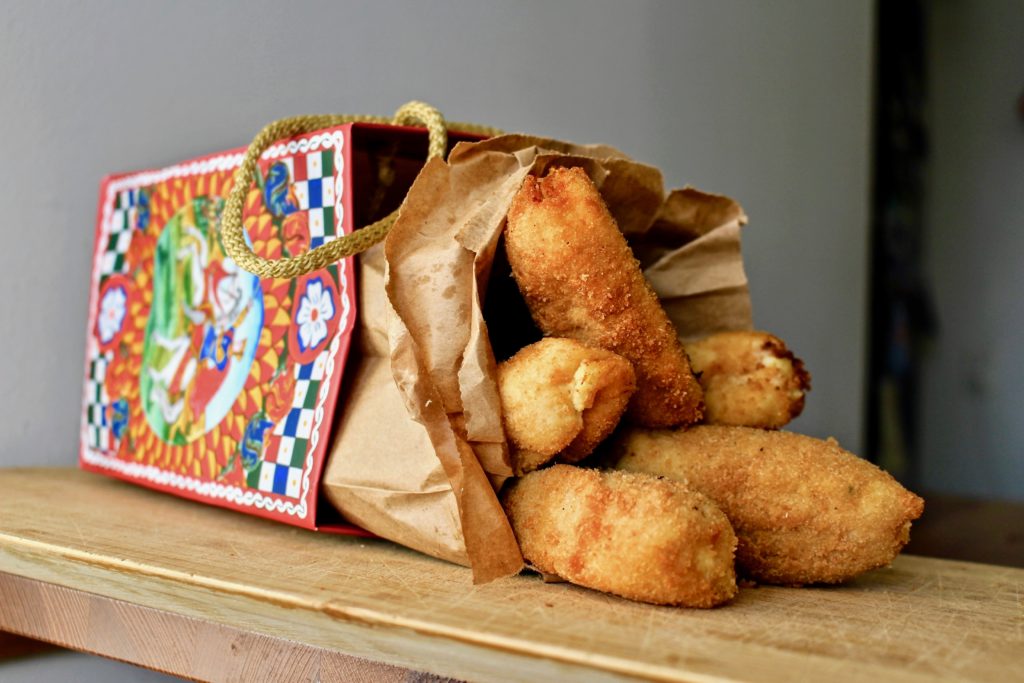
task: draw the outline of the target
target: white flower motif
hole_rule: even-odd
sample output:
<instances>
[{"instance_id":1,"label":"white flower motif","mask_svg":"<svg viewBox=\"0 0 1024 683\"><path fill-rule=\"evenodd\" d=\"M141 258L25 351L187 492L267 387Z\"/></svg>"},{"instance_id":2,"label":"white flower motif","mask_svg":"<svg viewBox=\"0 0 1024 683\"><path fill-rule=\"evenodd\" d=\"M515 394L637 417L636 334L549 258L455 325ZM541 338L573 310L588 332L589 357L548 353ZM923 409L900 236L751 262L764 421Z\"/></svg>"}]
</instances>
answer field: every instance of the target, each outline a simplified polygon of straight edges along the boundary
<instances>
[{"instance_id":1,"label":"white flower motif","mask_svg":"<svg viewBox=\"0 0 1024 683\"><path fill-rule=\"evenodd\" d=\"M305 293L302 297L296 319L298 326L298 337L303 351L316 346L326 338L328 330L327 321L332 319L336 313L330 290L325 291L321 278L316 278L309 281Z\"/></svg>"},{"instance_id":2,"label":"white flower motif","mask_svg":"<svg viewBox=\"0 0 1024 683\"><path fill-rule=\"evenodd\" d=\"M127 311L127 296L124 288L116 285L105 292L100 304L100 309L97 324L100 342L107 345L121 330Z\"/></svg>"}]
</instances>

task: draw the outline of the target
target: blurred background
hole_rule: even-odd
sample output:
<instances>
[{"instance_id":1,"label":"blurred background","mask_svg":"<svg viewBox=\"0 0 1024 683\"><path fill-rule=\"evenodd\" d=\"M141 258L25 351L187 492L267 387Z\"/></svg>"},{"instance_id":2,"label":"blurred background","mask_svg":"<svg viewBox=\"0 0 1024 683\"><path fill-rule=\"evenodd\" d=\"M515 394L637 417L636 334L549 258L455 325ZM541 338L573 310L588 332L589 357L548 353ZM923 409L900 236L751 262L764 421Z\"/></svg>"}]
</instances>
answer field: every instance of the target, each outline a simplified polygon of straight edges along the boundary
<instances>
[{"instance_id":1,"label":"blurred background","mask_svg":"<svg viewBox=\"0 0 1024 683\"><path fill-rule=\"evenodd\" d=\"M93 2L88 4L7 1L0 12L0 114L5 130L0 199L6 208L0 263L6 297L0 298L0 411L3 429L0 467L76 463L90 262L99 180L107 173L153 167L247 143L263 124L281 116L326 112L389 114L411 98L431 102L450 118L585 143L607 143L662 170L669 188L689 184L738 199L751 218L743 243L757 326L783 337L814 375L806 412L789 428L819 437L834 436L847 448L882 465L910 486L971 514L989 514L972 501L1024 501L1024 366L1017 348L1024 332L1024 42L1024 4L1016 0L943 0L898 2L789 0L482 2L388 0L373 2ZM0 681L159 680L159 675L78 654L0 663ZM1021 546L1021 520L1003 518L996 542Z\"/></svg>"}]
</instances>

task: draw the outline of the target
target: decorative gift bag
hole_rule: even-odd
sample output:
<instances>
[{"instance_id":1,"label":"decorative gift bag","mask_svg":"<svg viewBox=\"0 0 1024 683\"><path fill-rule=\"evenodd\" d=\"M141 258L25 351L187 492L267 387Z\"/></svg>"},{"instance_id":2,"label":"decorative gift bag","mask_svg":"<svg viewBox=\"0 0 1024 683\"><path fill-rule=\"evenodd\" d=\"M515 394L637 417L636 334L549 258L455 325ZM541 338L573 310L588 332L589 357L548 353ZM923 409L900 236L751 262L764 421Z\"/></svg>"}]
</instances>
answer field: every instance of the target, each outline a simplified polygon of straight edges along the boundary
<instances>
[{"instance_id":1,"label":"decorative gift bag","mask_svg":"<svg viewBox=\"0 0 1024 683\"><path fill-rule=\"evenodd\" d=\"M332 421L357 317L355 272L351 258L330 257L295 278L257 277L230 257L219 227L245 150L230 150L160 169L107 177L102 183L96 235L86 356L80 460L83 467L187 497L311 528L317 526L319 482L332 430ZM340 245L364 216L395 207L425 159L428 145L427 133L366 117L311 117L300 120L303 130L275 136L247 173L256 181L237 195L245 245L264 260L313 253L323 258L323 245ZM417 106L401 109L395 123L416 123ZM444 130L432 142L444 152Z\"/></svg>"},{"instance_id":2,"label":"decorative gift bag","mask_svg":"<svg viewBox=\"0 0 1024 683\"><path fill-rule=\"evenodd\" d=\"M475 581L484 581L519 571L523 561L495 492L511 474L495 378L496 354L503 358L536 335L503 261L500 240L508 205L525 177L555 165L582 166L594 180L683 337L750 326L750 307L738 233L747 217L732 199L688 189L665 194L660 173L608 147L574 145L515 134L479 141L493 131L445 122L432 107L410 102L389 123L368 117L297 117L268 125L250 146L161 169L106 178L101 188L87 343L80 460L83 467L175 494L309 528L366 530L429 554L472 567ZM444 161L449 137L458 142Z\"/></svg>"}]
</instances>

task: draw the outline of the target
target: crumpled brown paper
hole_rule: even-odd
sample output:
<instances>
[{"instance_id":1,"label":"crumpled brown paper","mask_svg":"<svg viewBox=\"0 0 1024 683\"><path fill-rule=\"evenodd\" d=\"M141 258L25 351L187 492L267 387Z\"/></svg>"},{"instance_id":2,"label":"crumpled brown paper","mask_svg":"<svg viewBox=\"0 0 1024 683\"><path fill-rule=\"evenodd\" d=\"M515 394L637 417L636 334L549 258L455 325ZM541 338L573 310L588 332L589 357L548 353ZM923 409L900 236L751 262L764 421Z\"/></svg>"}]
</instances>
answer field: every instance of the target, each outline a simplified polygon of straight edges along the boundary
<instances>
[{"instance_id":1,"label":"crumpled brown paper","mask_svg":"<svg viewBox=\"0 0 1024 683\"><path fill-rule=\"evenodd\" d=\"M582 166L594 180L684 339L717 331L751 328L750 303L740 250L740 229L747 217L734 200L688 188L664 195L661 173L609 147L579 145L520 135L507 135L476 143L459 143L446 162L435 158L424 167L406 197L400 216L384 245L359 256L359 336L339 410L335 439L322 482L327 497L350 520L379 535L429 554L472 567L476 583L519 572L523 559L494 492L511 473L501 420L495 359L482 309L509 205L527 174L543 175L549 166ZM509 289L494 285L494 297ZM491 300L489 311L503 310Z\"/></svg>"}]
</instances>

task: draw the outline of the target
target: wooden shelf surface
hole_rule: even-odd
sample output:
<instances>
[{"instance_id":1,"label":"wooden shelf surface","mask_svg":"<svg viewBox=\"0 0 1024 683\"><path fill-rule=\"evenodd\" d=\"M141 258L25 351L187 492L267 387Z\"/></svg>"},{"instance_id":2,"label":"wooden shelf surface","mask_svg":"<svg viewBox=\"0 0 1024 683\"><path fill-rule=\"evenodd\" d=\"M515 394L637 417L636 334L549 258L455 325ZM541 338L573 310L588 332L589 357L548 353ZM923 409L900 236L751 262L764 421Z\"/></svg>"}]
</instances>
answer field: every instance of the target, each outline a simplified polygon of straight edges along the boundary
<instances>
[{"instance_id":1,"label":"wooden shelf surface","mask_svg":"<svg viewBox=\"0 0 1024 683\"><path fill-rule=\"evenodd\" d=\"M907 556L841 587L806 588L746 587L732 604L712 611L648 606L526 575L474 587L468 570L377 540L317 534L172 497L73 469L0 469L0 629L197 680L404 680L407 668L471 681L607 681L631 679L708 682L820 680L836 681L1024 681L1024 569Z\"/></svg>"}]
</instances>

